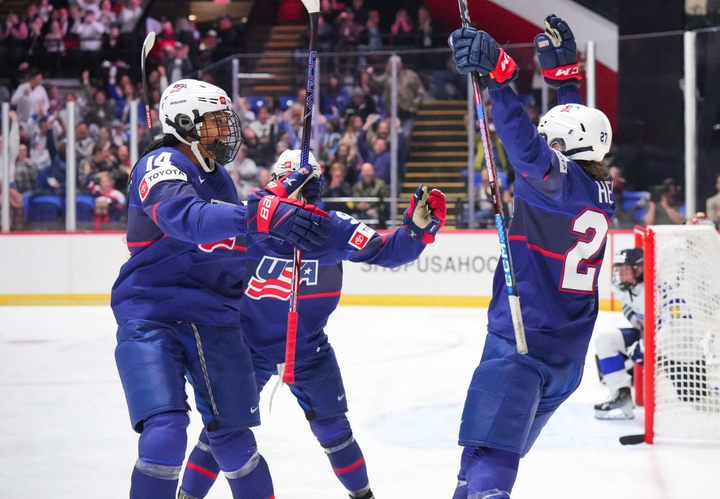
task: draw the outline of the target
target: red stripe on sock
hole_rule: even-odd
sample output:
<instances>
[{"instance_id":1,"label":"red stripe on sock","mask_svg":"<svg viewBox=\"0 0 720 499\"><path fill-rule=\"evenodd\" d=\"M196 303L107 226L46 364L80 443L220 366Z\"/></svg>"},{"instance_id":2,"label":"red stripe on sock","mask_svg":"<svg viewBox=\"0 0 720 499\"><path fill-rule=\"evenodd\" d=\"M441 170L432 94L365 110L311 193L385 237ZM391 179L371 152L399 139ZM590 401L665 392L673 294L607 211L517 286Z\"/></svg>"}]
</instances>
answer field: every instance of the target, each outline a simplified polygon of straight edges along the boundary
<instances>
[{"instance_id":1,"label":"red stripe on sock","mask_svg":"<svg viewBox=\"0 0 720 499\"><path fill-rule=\"evenodd\" d=\"M353 464L348 467L341 469L334 469L333 467L333 471L336 473L344 473L352 470L358 467L364 463L364 458L363 456L360 460Z\"/></svg>"},{"instance_id":2,"label":"red stripe on sock","mask_svg":"<svg viewBox=\"0 0 720 499\"><path fill-rule=\"evenodd\" d=\"M188 468L192 469L201 473L213 479L213 480L217 479L217 475L205 469L190 462L188 462L186 466Z\"/></svg>"}]
</instances>

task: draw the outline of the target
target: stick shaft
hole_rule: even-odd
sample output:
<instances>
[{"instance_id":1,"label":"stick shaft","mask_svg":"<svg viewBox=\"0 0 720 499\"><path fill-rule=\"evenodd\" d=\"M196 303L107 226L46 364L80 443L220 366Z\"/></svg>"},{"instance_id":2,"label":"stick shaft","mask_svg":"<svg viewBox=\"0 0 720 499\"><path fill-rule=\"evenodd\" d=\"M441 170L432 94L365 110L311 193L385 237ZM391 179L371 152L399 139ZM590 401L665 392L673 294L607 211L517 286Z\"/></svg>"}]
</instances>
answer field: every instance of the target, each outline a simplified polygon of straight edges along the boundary
<instances>
[{"instance_id":1,"label":"stick shaft","mask_svg":"<svg viewBox=\"0 0 720 499\"><path fill-rule=\"evenodd\" d=\"M478 73L473 71L472 76L473 91L476 104L476 110L486 162L486 168L488 172L489 182L492 194L496 225L500 244L503 269L505 275L516 342L518 352L522 354L527 353L527 345L517 289L514 269L512 261L504 212L497 182L497 173L483 105L483 97ZM461 19L463 27L469 27L470 21L466 0L458 0Z\"/></svg>"}]
</instances>

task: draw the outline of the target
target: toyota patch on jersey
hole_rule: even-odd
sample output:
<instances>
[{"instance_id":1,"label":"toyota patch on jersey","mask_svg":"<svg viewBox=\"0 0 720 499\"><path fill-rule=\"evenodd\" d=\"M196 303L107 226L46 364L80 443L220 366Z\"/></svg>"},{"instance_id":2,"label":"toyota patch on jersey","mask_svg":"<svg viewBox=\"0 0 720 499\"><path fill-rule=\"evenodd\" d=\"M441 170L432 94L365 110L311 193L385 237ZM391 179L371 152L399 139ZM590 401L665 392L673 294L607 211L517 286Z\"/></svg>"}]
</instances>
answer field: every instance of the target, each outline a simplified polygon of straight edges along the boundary
<instances>
[{"instance_id":1,"label":"toyota patch on jersey","mask_svg":"<svg viewBox=\"0 0 720 499\"><path fill-rule=\"evenodd\" d=\"M146 198L151 188L158 183L167 180L178 180L187 181L187 175L181 170L173 166L168 166L170 167L157 168L147 172L140 183L139 192L142 202Z\"/></svg>"},{"instance_id":2,"label":"toyota patch on jersey","mask_svg":"<svg viewBox=\"0 0 720 499\"><path fill-rule=\"evenodd\" d=\"M370 240L375 233L375 231L363 223L361 223L354 232L348 243L355 248L359 250L363 249Z\"/></svg>"}]
</instances>

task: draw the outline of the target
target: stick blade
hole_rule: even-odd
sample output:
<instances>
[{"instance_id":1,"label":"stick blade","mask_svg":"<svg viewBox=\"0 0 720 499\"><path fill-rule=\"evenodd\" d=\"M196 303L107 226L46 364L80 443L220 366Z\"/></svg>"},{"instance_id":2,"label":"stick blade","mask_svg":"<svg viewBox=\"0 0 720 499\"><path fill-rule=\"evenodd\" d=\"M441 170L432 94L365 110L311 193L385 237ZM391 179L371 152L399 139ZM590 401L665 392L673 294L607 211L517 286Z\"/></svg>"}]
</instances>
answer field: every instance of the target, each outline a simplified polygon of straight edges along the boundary
<instances>
[{"instance_id":1,"label":"stick blade","mask_svg":"<svg viewBox=\"0 0 720 499\"><path fill-rule=\"evenodd\" d=\"M148 57L147 56L152 49L154 45L156 36L156 32L150 31L147 35L143 43L143 53L144 57Z\"/></svg>"},{"instance_id":2,"label":"stick blade","mask_svg":"<svg viewBox=\"0 0 720 499\"><path fill-rule=\"evenodd\" d=\"M645 442L645 434L640 434L638 435L631 435L620 437L619 441L623 445L635 445L640 444Z\"/></svg>"},{"instance_id":3,"label":"stick blade","mask_svg":"<svg viewBox=\"0 0 720 499\"><path fill-rule=\"evenodd\" d=\"M301 0L307 10L309 14L315 13L319 13L320 11L320 0Z\"/></svg>"}]
</instances>

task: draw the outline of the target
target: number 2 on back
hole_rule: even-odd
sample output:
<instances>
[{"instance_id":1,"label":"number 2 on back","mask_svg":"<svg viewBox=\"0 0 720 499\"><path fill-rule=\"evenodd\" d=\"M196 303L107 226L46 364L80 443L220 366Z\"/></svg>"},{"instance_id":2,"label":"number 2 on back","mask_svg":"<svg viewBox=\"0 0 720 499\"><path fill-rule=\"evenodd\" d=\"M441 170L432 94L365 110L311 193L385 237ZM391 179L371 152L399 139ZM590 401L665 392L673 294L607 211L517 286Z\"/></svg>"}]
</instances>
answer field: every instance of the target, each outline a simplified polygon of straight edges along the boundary
<instances>
[{"instance_id":1,"label":"number 2 on back","mask_svg":"<svg viewBox=\"0 0 720 499\"><path fill-rule=\"evenodd\" d=\"M587 209L573 220L571 228L573 234L582 236L571 249L566 253L564 261L560 288L564 291L584 293L594 293L597 274L602 259L599 253L603 247L609 227L608 219L604 213Z\"/></svg>"}]
</instances>

